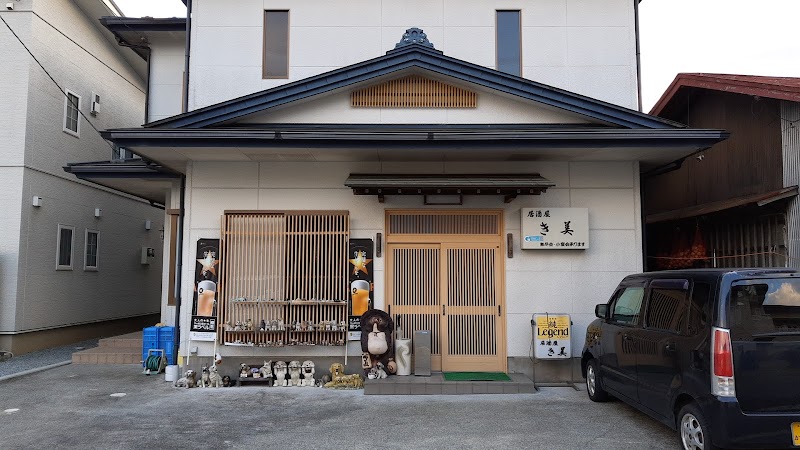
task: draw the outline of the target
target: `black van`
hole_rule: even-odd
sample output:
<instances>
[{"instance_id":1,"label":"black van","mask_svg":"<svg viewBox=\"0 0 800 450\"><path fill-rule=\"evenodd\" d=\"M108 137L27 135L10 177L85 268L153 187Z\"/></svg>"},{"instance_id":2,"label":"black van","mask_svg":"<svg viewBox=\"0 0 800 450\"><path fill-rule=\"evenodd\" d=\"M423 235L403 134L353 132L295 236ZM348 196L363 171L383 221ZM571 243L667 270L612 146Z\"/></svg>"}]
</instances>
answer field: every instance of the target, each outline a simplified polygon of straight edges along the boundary
<instances>
[{"instance_id":1,"label":"black van","mask_svg":"<svg viewBox=\"0 0 800 450\"><path fill-rule=\"evenodd\" d=\"M800 273L792 269L695 269L643 273L625 277L609 301L594 308L597 318L588 327L582 358L582 367L590 400L603 401L613 395L679 431L684 449L743 448L800 448Z\"/></svg>"}]
</instances>

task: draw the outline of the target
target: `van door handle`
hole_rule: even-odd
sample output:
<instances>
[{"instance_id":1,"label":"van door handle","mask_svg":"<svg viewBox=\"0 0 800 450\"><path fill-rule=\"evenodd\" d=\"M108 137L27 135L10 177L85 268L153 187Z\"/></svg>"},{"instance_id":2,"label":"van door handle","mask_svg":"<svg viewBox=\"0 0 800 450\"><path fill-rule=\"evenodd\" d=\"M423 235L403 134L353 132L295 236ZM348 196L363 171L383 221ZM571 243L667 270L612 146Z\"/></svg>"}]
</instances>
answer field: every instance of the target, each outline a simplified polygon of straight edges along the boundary
<instances>
[{"instance_id":1,"label":"van door handle","mask_svg":"<svg viewBox=\"0 0 800 450\"><path fill-rule=\"evenodd\" d=\"M665 346L665 350L671 352L675 351L675 344L673 343L667 343Z\"/></svg>"},{"instance_id":2,"label":"van door handle","mask_svg":"<svg viewBox=\"0 0 800 450\"><path fill-rule=\"evenodd\" d=\"M622 338L624 339L622 340L626 340L630 339L629 335L627 333L623 333Z\"/></svg>"}]
</instances>

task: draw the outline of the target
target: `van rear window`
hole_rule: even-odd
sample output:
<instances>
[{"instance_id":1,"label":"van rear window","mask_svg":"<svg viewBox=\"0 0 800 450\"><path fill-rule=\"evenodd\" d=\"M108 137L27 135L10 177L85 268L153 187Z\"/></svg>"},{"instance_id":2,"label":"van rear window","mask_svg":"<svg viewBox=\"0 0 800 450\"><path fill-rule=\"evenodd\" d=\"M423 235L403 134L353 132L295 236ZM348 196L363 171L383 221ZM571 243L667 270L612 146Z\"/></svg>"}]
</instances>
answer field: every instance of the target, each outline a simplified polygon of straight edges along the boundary
<instances>
[{"instance_id":1,"label":"van rear window","mask_svg":"<svg viewBox=\"0 0 800 450\"><path fill-rule=\"evenodd\" d=\"M763 341L800 340L800 280L794 280L776 279L736 285L732 287L730 302L730 320L731 336L733 340L742 341Z\"/></svg>"}]
</instances>

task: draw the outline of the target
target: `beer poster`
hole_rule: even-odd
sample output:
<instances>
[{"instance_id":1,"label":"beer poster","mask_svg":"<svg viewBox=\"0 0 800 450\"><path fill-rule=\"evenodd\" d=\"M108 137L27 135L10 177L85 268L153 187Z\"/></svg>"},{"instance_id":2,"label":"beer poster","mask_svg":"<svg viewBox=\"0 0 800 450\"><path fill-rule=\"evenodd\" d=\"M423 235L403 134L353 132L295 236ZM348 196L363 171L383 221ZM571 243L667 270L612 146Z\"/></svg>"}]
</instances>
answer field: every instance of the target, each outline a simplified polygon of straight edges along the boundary
<instances>
[{"instance_id":1,"label":"beer poster","mask_svg":"<svg viewBox=\"0 0 800 450\"><path fill-rule=\"evenodd\" d=\"M348 332L360 332L360 316L365 312L374 307L373 260L373 239L352 239L349 241L348 254L349 267L350 297ZM360 340L360 333L348 333L348 340Z\"/></svg>"},{"instance_id":2,"label":"beer poster","mask_svg":"<svg viewBox=\"0 0 800 450\"><path fill-rule=\"evenodd\" d=\"M217 288L219 265L219 239L199 239L197 243L194 290L190 334L190 339L201 341L214 341L216 337L217 305Z\"/></svg>"}]
</instances>

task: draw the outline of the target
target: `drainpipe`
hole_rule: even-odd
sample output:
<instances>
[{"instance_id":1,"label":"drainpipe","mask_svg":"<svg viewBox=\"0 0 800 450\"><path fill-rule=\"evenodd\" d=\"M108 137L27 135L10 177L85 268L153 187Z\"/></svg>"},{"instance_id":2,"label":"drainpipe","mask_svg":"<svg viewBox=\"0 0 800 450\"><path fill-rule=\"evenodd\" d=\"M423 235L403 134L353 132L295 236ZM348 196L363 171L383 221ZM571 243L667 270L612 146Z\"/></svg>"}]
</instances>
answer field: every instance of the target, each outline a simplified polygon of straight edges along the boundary
<instances>
[{"instance_id":1,"label":"drainpipe","mask_svg":"<svg viewBox=\"0 0 800 450\"><path fill-rule=\"evenodd\" d=\"M191 35L191 25L192 7L193 3L192 0L187 0L186 4L187 6L186 33L185 56L185 64L183 85L184 91L183 108L183 112L188 112L189 86L189 71L190 57Z\"/></svg>"},{"instance_id":2,"label":"drainpipe","mask_svg":"<svg viewBox=\"0 0 800 450\"><path fill-rule=\"evenodd\" d=\"M174 294L176 309L175 330L173 352L173 361L177 362L181 338L180 327L181 317L182 267L184 218L185 214L185 175L181 175L179 214L177 236L175 266L175 279Z\"/></svg>"},{"instance_id":3,"label":"drainpipe","mask_svg":"<svg viewBox=\"0 0 800 450\"><path fill-rule=\"evenodd\" d=\"M636 60L637 82L638 109L641 113L643 108L642 101L641 72L640 43L639 18L639 4L641 0L634 0L635 32L635 46Z\"/></svg>"}]
</instances>

